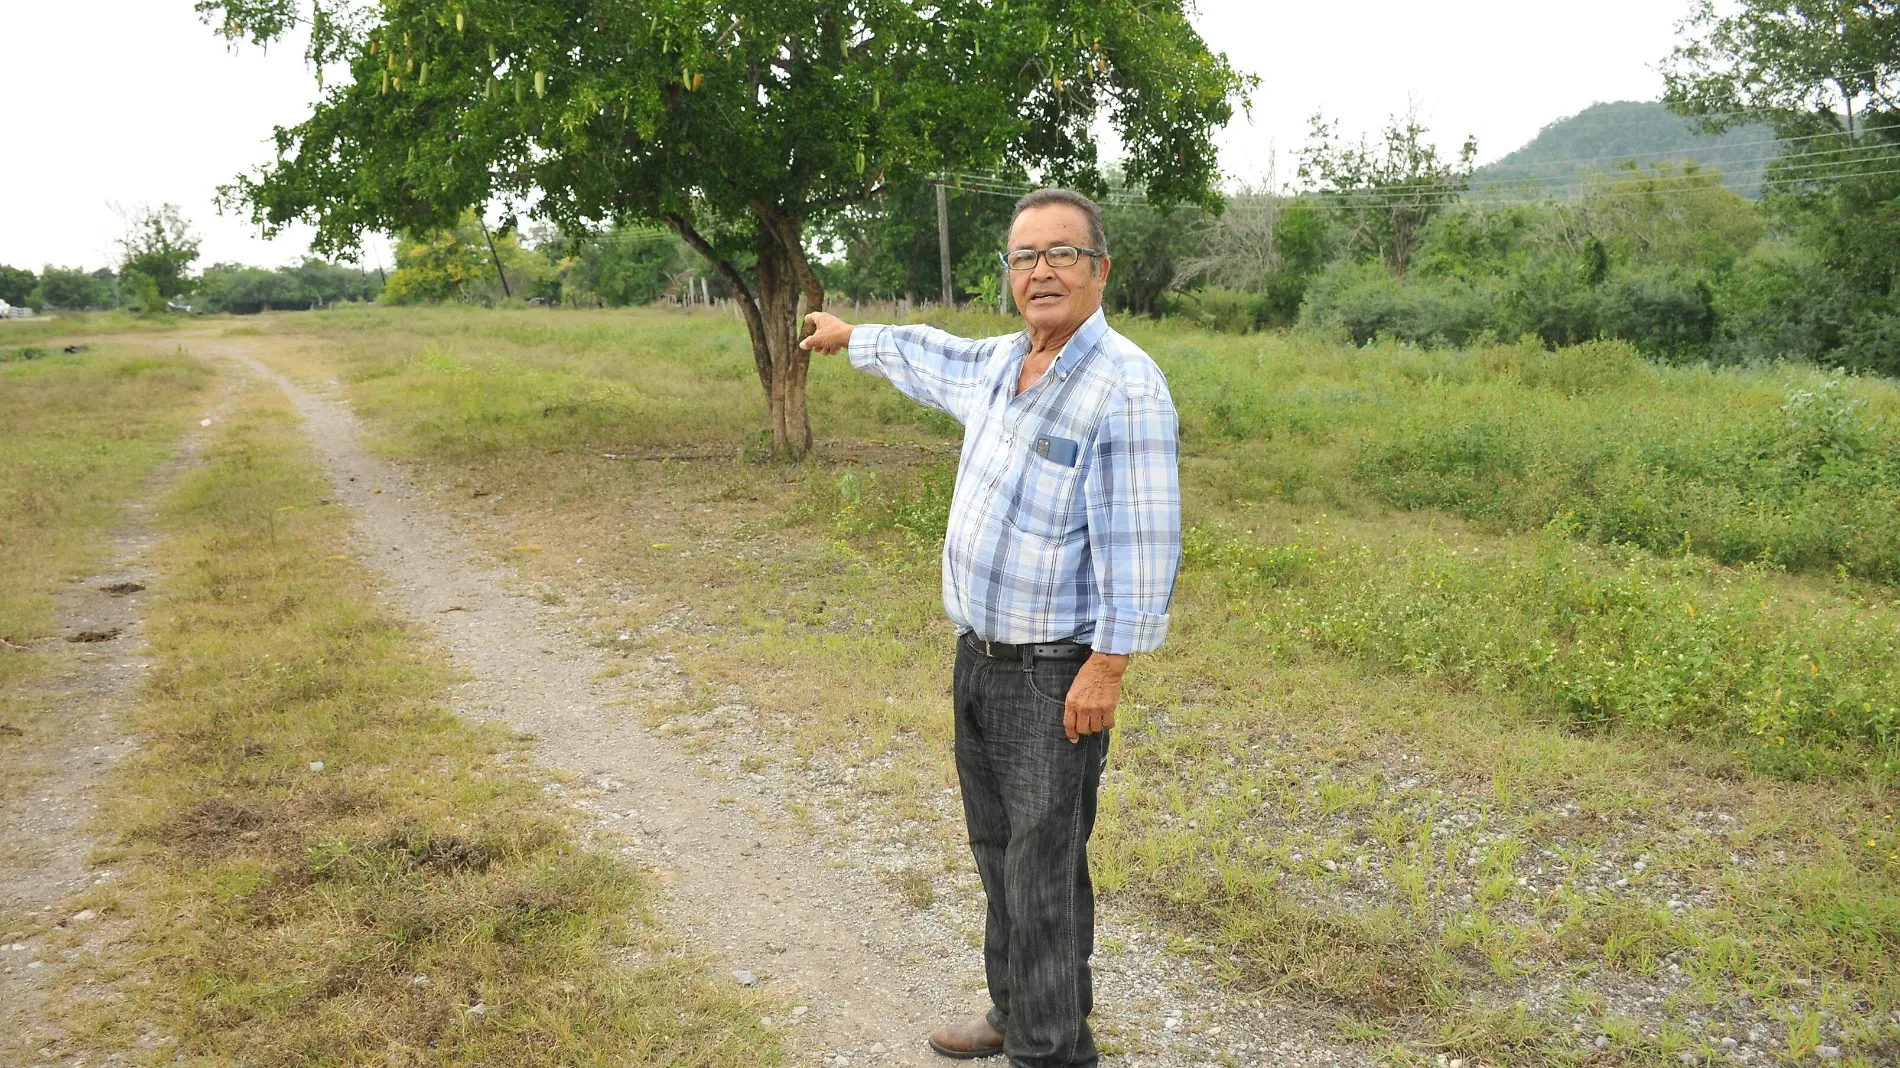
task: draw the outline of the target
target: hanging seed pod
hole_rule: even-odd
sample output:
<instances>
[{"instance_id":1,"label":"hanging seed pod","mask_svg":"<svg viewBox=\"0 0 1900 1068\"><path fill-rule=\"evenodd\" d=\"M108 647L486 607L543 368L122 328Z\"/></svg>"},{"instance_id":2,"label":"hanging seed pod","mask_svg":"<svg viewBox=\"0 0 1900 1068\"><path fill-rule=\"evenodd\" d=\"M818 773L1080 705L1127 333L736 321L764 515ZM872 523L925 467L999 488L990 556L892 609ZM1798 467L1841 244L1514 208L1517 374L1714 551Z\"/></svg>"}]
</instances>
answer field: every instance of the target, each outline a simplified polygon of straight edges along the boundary
<instances>
[{"instance_id":1,"label":"hanging seed pod","mask_svg":"<svg viewBox=\"0 0 1900 1068\"><path fill-rule=\"evenodd\" d=\"M495 45L491 42L488 46L488 58L491 66L498 62L498 55Z\"/></svg>"},{"instance_id":2,"label":"hanging seed pod","mask_svg":"<svg viewBox=\"0 0 1900 1068\"><path fill-rule=\"evenodd\" d=\"M693 75L692 90L697 91L703 86L703 73L697 72Z\"/></svg>"},{"instance_id":3,"label":"hanging seed pod","mask_svg":"<svg viewBox=\"0 0 1900 1068\"><path fill-rule=\"evenodd\" d=\"M484 86L484 99L492 102L494 94L495 80L492 76L486 82Z\"/></svg>"},{"instance_id":4,"label":"hanging seed pod","mask_svg":"<svg viewBox=\"0 0 1900 1068\"><path fill-rule=\"evenodd\" d=\"M534 76L535 86L535 92L538 97L544 97L546 89L546 76L545 71L537 71Z\"/></svg>"},{"instance_id":5,"label":"hanging seed pod","mask_svg":"<svg viewBox=\"0 0 1900 1068\"><path fill-rule=\"evenodd\" d=\"M465 27L464 13L458 11L456 15L456 27L458 34L464 31Z\"/></svg>"},{"instance_id":6,"label":"hanging seed pod","mask_svg":"<svg viewBox=\"0 0 1900 1068\"><path fill-rule=\"evenodd\" d=\"M379 42L375 40L372 40L369 45L369 53L371 56L378 54L379 48Z\"/></svg>"},{"instance_id":7,"label":"hanging seed pod","mask_svg":"<svg viewBox=\"0 0 1900 1068\"><path fill-rule=\"evenodd\" d=\"M430 67L430 63L424 62L421 66L417 85L422 86L427 84Z\"/></svg>"},{"instance_id":8,"label":"hanging seed pod","mask_svg":"<svg viewBox=\"0 0 1900 1068\"><path fill-rule=\"evenodd\" d=\"M856 171L860 176L864 173L866 165L866 156L861 147L856 152L855 159Z\"/></svg>"},{"instance_id":9,"label":"hanging seed pod","mask_svg":"<svg viewBox=\"0 0 1900 1068\"><path fill-rule=\"evenodd\" d=\"M402 89L402 81L400 77L394 79L393 84L394 89L399 93Z\"/></svg>"},{"instance_id":10,"label":"hanging seed pod","mask_svg":"<svg viewBox=\"0 0 1900 1068\"><path fill-rule=\"evenodd\" d=\"M393 50L387 54L386 70L393 71L396 69L396 56Z\"/></svg>"},{"instance_id":11,"label":"hanging seed pod","mask_svg":"<svg viewBox=\"0 0 1900 1068\"><path fill-rule=\"evenodd\" d=\"M1056 91L1059 92L1063 91L1064 84L1063 80L1059 74L1057 75L1053 75L1053 86Z\"/></svg>"},{"instance_id":12,"label":"hanging seed pod","mask_svg":"<svg viewBox=\"0 0 1900 1068\"><path fill-rule=\"evenodd\" d=\"M390 73L386 70L381 72L382 83L381 88L382 95L387 95L390 90Z\"/></svg>"},{"instance_id":13,"label":"hanging seed pod","mask_svg":"<svg viewBox=\"0 0 1900 1068\"><path fill-rule=\"evenodd\" d=\"M881 110L881 87L874 87L873 92L873 111Z\"/></svg>"},{"instance_id":14,"label":"hanging seed pod","mask_svg":"<svg viewBox=\"0 0 1900 1068\"><path fill-rule=\"evenodd\" d=\"M405 73L414 73L416 69L416 62L414 58L410 57L405 62Z\"/></svg>"}]
</instances>

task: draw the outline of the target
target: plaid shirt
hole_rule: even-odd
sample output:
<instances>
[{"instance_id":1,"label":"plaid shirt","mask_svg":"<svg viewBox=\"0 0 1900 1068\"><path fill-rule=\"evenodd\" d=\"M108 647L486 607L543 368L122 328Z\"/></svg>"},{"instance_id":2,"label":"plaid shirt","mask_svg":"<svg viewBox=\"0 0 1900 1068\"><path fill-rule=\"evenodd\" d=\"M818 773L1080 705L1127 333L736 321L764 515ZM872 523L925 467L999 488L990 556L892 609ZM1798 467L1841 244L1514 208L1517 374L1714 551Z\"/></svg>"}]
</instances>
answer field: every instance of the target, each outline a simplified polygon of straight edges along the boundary
<instances>
[{"instance_id":1,"label":"plaid shirt","mask_svg":"<svg viewBox=\"0 0 1900 1068\"><path fill-rule=\"evenodd\" d=\"M1108 326L1100 310L1075 334L1036 385L1018 395L1015 387L1030 345L1026 332L974 341L925 326L857 326L848 353L854 367L884 377L909 397L957 418L966 428L943 553L943 599L958 629L991 641L1019 644L1074 638L1104 653L1146 653L1162 646L1181 552L1176 413L1163 374L1143 351Z\"/></svg>"}]
</instances>

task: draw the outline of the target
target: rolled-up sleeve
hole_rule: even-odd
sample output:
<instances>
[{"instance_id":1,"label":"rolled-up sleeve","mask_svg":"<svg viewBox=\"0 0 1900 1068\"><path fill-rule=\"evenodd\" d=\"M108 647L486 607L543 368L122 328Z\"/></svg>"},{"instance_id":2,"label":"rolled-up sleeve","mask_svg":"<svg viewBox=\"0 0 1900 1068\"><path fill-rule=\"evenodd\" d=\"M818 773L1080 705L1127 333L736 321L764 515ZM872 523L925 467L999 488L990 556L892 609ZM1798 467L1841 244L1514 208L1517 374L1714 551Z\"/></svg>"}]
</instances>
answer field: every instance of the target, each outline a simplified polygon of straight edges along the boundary
<instances>
[{"instance_id":1,"label":"rolled-up sleeve","mask_svg":"<svg viewBox=\"0 0 1900 1068\"><path fill-rule=\"evenodd\" d=\"M1087 520L1089 545L1101 602L1092 645L1099 652L1118 654L1151 652L1164 644L1169 622L1169 606L1181 558L1181 536L1177 417L1171 399L1164 391L1124 395L1102 420L1093 448L1093 460L1087 479Z\"/></svg>"},{"instance_id":2,"label":"rolled-up sleeve","mask_svg":"<svg viewBox=\"0 0 1900 1068\"><path fill-rule=\"evenodd\" d=\"M967 339L927 326L893 326L866 324L854 327L848 349L849 360L855 368L885 378L900 391L923 405L938 409L967 424L976 397L980 394L983 368L996 349L998 339Z\"/></svg>"}]
</instances>

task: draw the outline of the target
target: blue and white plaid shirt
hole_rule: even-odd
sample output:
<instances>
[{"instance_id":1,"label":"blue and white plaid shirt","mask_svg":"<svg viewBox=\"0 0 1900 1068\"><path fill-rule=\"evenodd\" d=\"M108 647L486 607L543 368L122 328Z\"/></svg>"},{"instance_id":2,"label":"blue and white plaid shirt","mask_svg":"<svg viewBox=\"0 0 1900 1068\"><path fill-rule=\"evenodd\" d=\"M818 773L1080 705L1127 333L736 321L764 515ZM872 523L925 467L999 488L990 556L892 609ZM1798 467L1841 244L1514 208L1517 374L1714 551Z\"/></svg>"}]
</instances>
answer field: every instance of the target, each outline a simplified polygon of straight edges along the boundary
<instances>
[{"instance_id":1,"label":"blue and white plaid shirt","mask_svg":"<svg viewBox=\"0 0 1900 1068\"><path fill-rule=\"evenodd\" d=\"M909 397L955 417L966 429L943 553L943 599L953 623L981 639L1018 645L1072 638L1105 653L1146 653L1162 646L1181 553L1176 412L1162 372L1142 350L1109 327L1099 310L1075 334L1039 381L1018 396L1016 386L1030 343L1026 332L972 341L926 326L857 326L848 345L852 366L885 378Z\"/></svg>"}]
</instances>

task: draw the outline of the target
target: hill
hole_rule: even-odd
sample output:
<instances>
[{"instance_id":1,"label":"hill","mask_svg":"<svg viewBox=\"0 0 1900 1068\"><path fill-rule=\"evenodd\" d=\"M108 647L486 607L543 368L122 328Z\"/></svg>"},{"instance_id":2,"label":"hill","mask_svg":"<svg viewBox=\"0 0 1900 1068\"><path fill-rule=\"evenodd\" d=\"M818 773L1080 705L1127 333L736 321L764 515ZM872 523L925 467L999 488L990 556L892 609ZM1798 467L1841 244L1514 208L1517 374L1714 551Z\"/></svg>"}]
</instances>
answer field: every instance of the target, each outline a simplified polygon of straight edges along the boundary
<instances>
[{"instance_id":1,"label":"hill","mask_svg":"<svg viewBox=\"0 0 1900 1068\"><path fill-rule=\"evenodd\" d=\"M1488 189L1536 181L1549 193L1572 192L1587 173L1606 169L1631 158L1642 164L1689 161L1724 172L1724 184L1750 198L1758 195L1765 167L1775 154L1772 131L1762 126L1739 127L1720 135L1699 134L1661 102L1622 101L1595 104L1576 114L1548 124L1527 144L1495 162L1478 169L1473 178L1473 189Z\"/></svg>"}]
</instances>

